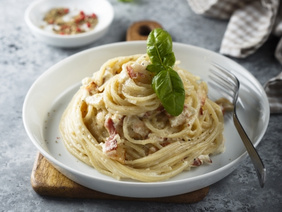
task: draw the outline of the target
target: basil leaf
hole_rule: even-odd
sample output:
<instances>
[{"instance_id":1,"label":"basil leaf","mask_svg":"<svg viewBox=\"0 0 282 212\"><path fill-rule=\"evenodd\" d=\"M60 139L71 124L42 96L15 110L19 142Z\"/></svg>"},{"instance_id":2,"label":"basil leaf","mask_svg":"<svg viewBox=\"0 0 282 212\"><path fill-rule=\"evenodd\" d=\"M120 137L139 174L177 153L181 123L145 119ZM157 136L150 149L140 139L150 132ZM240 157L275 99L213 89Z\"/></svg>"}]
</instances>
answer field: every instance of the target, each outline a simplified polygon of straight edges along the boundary
<instances>
[{"instance_id":1,"label":"basil leaf","mask_svg":"<svg viewBox=\"0 0 282 212\"><path fill-rule=\"evenodd\" d=\"M154 73L158 73L160 70L165 70L165 67L161 66L162 65L149 64L146 68L147 70Z\"/></svg>"},{"instance_id":2,"label":"basil leaf","mask_svg":"<svg viewBox=\"0 0 282 212\"><path fill-rule=\"evenodd\" d=\"M154 77L152 81L152 84L153 88L165 109L168 113L174 116L178 116L183 110L185 97L185 91L183 85L183 83L177 72L172 69L168 69L170 70L165 70L161 71L156 75Z\"/></svg>"},{"instance_id":3,"label":"basil leaf","mask_svg":"<svg viewBox=\"0 0 282 212\"><path fill-rule=\"evenodd\" d=\"M174 54L172 50L172 39L168 32L165 31L159 28L157 28L152 31L149 35L147 41L147 53L150 59L152 64L164 66L173 66L175 62L175 58Z\"/></svg>"},{"instance_id":4,"label":"basil leaf","mask_svg":"<svg viewBox=\"0 0 282 212\"><path fill-rule=\"evenodd\" d=\"M172 41L171 37L168 32L167 32L162 29L154 29L149 35L147 41L147 53L150 59L151 64L147 66L147 70L156 74L153 78L152 82L152 86L154 90L161 102L167 112L174 116L179 115L183 111L185 98L185 92L184 88L183 83L177 72L172 69L175 63L175 56L172 50Z\"/></svg>"}]
</instances>

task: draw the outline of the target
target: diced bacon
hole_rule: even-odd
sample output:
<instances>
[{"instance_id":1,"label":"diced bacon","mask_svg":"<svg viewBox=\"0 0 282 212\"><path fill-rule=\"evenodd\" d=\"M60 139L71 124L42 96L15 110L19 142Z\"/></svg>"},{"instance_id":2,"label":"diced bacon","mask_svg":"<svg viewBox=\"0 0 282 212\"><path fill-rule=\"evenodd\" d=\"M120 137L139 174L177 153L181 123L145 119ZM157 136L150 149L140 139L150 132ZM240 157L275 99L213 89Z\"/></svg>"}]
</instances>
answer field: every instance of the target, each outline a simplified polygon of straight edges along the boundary
<instances>
[{"instance_id":1,"label":"diced bacon","mask_svg":"<svg viewBox=\"0 0 282 212\"><path fill-rule=\"evenodd\" d=\"M105 126L108 131L110 135L111 136L116 134L116 129L115 129L113 120L110 118L108 118L105 123Z\"/></svg>"},{"instance_id":2,"label":"diced bacon","mask_svg":"<svg viewBox=\"0 0 282 212\"><path fill-rule=\"evenodd\" d=\"M117 134L116 129L115 129L113 120L110 118L108 118L105 123L105 126L109 133L109 137L108 138L105 142L104 148L104 152L109 152L117 149L117 142L116 137L115 135Z\"/></svg>"},{"instance_id":3,"label":"diced bacon","mask_svg":"<svg viewBox=\"0 0 282 212\"><path fill-rule=\"evenodd\" d=\"M139 82L144 83L151 83L151 77L152 79L151 73L146 70L145 69L144 67L138 64L134 64L134 67L133 67L130 65L126 66L127 72L130 78Z\"/></svg>"},{"instance_id":4,"label":"diced bacon","mask_svg":"<svg viewBox=\"0 0 282 212\"><path fill-rule=\"evenodd\" d=\"M138 74L136 71L135 73L132 67L132 66L129 65L126 67L127 71L127 72L130 78L135 79L137 78Z\"/></svg>"},{"instance_id":5,"label":"diced bacon","mask_svg":"<svg viewBox=\"0 0 282 212\"><path fill-rule=\"evenodd\" d=\"M118 161L122 163L124 163L125 159L125 150L122 145L118 145L117 138L118 138L118 134L115 135L117 136L110 136L107 140L103 146L103 152L110 158L114 160Z\"/></svg>"},{"instance_id":6,"label":"diced bacon","mask_svg":"<svg viewBox=\"0 0 282 212\"><path fill-rule=\"evenodd\" d=\"M163 146L164 147L169 145L171 143L167 141L167 138L164 138L164 140L161 144L161 146Z\"/></svg>"},{"instance_id":7,"label":"diced bacon","mask_svg":"<svg viewBox=\"0 0 282 212\"><path fill-rule=\"evenodd\" d=\"M210 155L201 155L197 158L195 158L192 164L192 166L196 166L194 167L202 165L204 163L212 163L212 161L209 156Z\"/></svg>"},{"instance_id":8,"label":"diced bacon","mask_svg":"<svg viewBox=\"0 0 282 212\"><path fill-rule=\"evenodd\" d=\"M93 81L89 83L85 88L89 93L90 95L92 92L92 91L96 90L97 86L95 82L93 82Z\"/></svg>"},{"instance_id":9,"label":"diced bacon","mask_svg":"<svg viewBox=\"0 0 282 212\"><path fill-rule=\"evenodd\" d=\"M103 146L103 152L109 157L114 160L116 160L122 163L124 163L125 157L125 151L122 145L118 145L118 142L119 136L113 122L112 118L108 118L105 123L105 126L109 133L109 136L105 142Z\"/></svg>"},{"instance_id":10,"label":"diced bacon","mask_svg":"<svg viewBox=\"0 0 282 212\"><path fill-rule=\"evenodd\" d=\"M199 111L201 116L202 114L203 116L203 108L201 107Z\"/></svg>"},{"instance_id":11,"label":"diced bacon","mask_svg":"<svg viewBox=\"0 0 282 212\"><path fill-rule=\"evenodd\" d=\"M103 152L109 157L114 160L121 161L119 162L123 163L125 159L125 150L121 147L118 145L118 141L119 135L118 135L112 119L110 118L108 118L105 123L104 125L106 129L107 129L109 133L109 137L108 137L103 145Z\"/></svg>"},{"instance_id":12,"label":"diced bacon","mask_svg":"<svg viewBox=\"0 0 282 212\"><path fill-rule=\"evenodd\" d=\"M195 158L192 164L192 166L198 166L202 165L202 161L198 158Z\"/></svg>"}]
</instances>

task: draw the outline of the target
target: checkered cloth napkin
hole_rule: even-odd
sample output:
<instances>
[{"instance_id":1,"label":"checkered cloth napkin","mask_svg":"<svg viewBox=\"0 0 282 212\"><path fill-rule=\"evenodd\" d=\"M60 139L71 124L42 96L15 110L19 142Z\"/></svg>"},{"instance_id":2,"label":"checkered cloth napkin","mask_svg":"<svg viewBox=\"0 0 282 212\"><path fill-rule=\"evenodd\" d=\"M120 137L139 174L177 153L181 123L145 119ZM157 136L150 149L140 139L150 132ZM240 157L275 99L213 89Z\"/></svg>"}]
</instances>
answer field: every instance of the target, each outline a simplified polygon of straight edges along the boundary
<instances>
[{"instance_id":1,"label":"checkered cloth napkin","mask_svg":"<svg viewBox=\"0 0 282 212\"><path fill-rule=\"evenodd\" d=\"M275 56L282 65L282 2L280 5L280 0L200 0L187 0L192 10L197 14L220 19L230 19L222 41L220 49L220 53L234 57L240 58L244 58L255 52L268 38L271 33L272 33L281 38L275 52ZM281 74L267 82L264 87L269 99L271 113L282 113L282 71Z\"/></svg>"}]
</instances>

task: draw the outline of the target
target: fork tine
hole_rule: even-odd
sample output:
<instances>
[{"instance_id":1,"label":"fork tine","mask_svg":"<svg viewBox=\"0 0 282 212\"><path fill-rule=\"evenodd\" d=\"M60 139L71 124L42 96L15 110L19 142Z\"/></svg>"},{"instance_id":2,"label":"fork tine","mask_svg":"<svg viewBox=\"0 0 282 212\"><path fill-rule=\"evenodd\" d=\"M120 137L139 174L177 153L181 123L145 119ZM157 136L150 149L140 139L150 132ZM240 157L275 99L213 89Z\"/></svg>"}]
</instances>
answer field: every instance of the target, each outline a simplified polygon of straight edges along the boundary
<instances>
[{"instance_id":1,"label":"fork tine","mask_svg":"<svg viewBox=\"0 0 282 212\"><path fill-rule=\"evenodd\" d=\"M233 99L233 104L234 108L233 113L233 118L234 124L244 144L253 164L255 168L260 184L261 187L263 187L265 182L266 172L266 170L262 161L252 142L245 131L238 118L236 111L236 105L238 97L239 89L240 84L238 79L231 73L221 66L217 64L212 64L215 69L210 69L211 74L214 74L208 76L213 80L208 83L227 94Z\"/></svg>"},{"instance_id":2,"label":"fork tine","mask_svg":"<svg viewBox=\"0 0 282 212\"><path fill-rule=\"evenodd\" d=\"M213 87L218 88L223 92L227 94L232 97L235 95L233 94L237 91L233 88L233 86L228 85L226 81L220 77L216 77L212 75L208 76L214 81L211 81L210 83Z\"/></svg>"},{"instance_id":3,"label":"fork tine","mask_svg":"<svg viewBox=\"0 0 282 212\"><path fill-rule=\"evenodd\" d=\"M225 72L222 71L222 69L217 69L217 66L215 71L215 69L212 69L210 70L213 75L211 75L217 77L213 79L216 79L217 78L221 80L221 82L225 84L226 84L229 88L231 83L232 86L236 86L236 84L234 80L228 75L228 76L227 78Z\"/></svg>"},{"instance_id":4,"label":"fork tine","mask_svg":"<svg viewBox=\"0 0 282 212\"><path fill-rule=\"evenodd\" d=\"M239 81L238 80L236 76L230 72L229 72L224 68L218 64L214 63L213 65L216 69L217 67L217 70L222 71L220 72L224 74L222 75L221 73L221 78L225 80L227 83L227 81L231 83L235 86L238 86ZM218 76L220 76L219 72L215 72L214 70L214 73ZM226 75L228 76L226 79Z\"/></svg>"},{"instance_id":5,"label":"fork tine","mask_svg":"<svg viewBox=\"0 0 282 212\"><path fill-rule=\"evenodd\" d=\"M215 63L214 63L212 64L215 69L210 69L210 72L214 75L209 75L209 76L212 80L210 83L212 86L218 88L230 97L232 98L232 101L235 107L238 97L238 92L240 84L238 80L235 75L233 75L230 71L229 73L226 69L219 65Z\"/></svg>"}]
</instances>

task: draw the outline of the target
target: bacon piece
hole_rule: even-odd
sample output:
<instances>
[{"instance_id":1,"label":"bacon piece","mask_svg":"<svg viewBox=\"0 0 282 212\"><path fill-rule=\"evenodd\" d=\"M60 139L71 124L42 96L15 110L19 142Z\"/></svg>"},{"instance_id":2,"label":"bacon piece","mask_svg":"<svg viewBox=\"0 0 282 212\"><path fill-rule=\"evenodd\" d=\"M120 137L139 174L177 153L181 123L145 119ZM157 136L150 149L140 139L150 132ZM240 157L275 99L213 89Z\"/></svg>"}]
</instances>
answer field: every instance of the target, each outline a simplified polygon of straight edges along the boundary
<instances>
[{"instance_id":1,"label":"bacon piece","mask_svg":"<svg viewBox=\"0 0 282 212\"><path fill-rule=\"evenodd\" d=\"M202 161L198 158L195 158L192 164L192 166L198 166L202 165Z\"/></svg>"},{"instance_id":2,"label":"bacon piece","mask_svg":"<svg viewBox=\"0 0 282 212\"><path fill-rule=\"evenodd\" d=\"M105 123L105 126L108 131L110 135L111 137L111 135L115 135L117 133L115 128L113 120L110 118L108 118Z\"/></svg>"},{"instance_id":3,"label":"bacon piece","mask_svg":"<svg viewBox=\"0 0 282 212\"><path fill-rule=\"evenodd\" d=\"M92 92L92 91L96 90L97 86L95 82L93 82L93 81L89 83L85 88L89 93L90 95Z\"/></svg>"},{"instance_id":4,"label":"bacon piece","mask_svg":"<svg viewBox=\"0 0 282 212\"><path fill-rule=\"evenodd\" d=\"M203 116L203 107L201 107L199 111L201 116L202 114Z\"/></svg>"},{"instance_id":5,"label":"bacon piece","mask_svg":"<svg viewBox=\"0 0 282 212\"><path fill-rule=\"evenodd\" d=\"M127 71L127 72L130 78L135 79L137 78L138 74L139 73L134 72L133 68L131 68L133 67L129 65L126 67Z\"/></svg>"},{"instance_id":6,"label":"bacon piece","mask_svg":"<svg viewBox=\"0 0 282 212\"><path fill-rule=\"evenodd\" d=\"M127 71L128 74L130 78L139 82L144 83L151 83L151 79L152 77L151 73L144 69L144 67L138 64L135 64L134 69L133 67L129 65L126 67Z\"/></svg>"},{"instance_id":7,"label":"bacon piece","mask_svg":"<svg viewBox=\"0 0 282 212\"><path fill-rule=\"evenodd\" d=\"M104 149L105 152L107 153L117 149L118 145L117 147L117 142L116 137L115 139L117 133L115 128L114 125L113 120L110 118L108 118L105 123L105 126L109 133L109 136L105 142Z\"/></svg>"},{"instance_id":8,"label":"bacon piece","mask_svg":"<svg viewBox=\"0 0 282 212\"><path fill-rule=\"evenodd\" d=\"M209 156L210 155L201 155L197 158L195 158L192 164L192 166L196 166L194 167L202 165L204 163L212 163L212 161Z\"/></svg>"},{"instance_id":9,"label":"bacon piece","mask_svg":"<svg viewBox=\"0 0 282 212\"><path fill-rule=\"evenodd\" d=\"M165 138L164 137L164 141L161 143L161 147L162 145L164 147L169 145L171 143L167 141L169 139Z\"/></svg>"},{"instance_id":10,"label":"bacon piece","mask_svg":"<svg viewBox=\"0 0 282 212\"><path fill-rule=\"evenodd\" d=\"M122 146L118 146L117 142L117 138L118 136L116 128L115 128L113 120L110 118L108 118L105 123L105 126L109 133L109 136L105 142L104 147L103 145L103 150L106 154L109 157L122 163L124 163L125 157L125 151L123 147Z\"/></svg>"}]
</instances>

